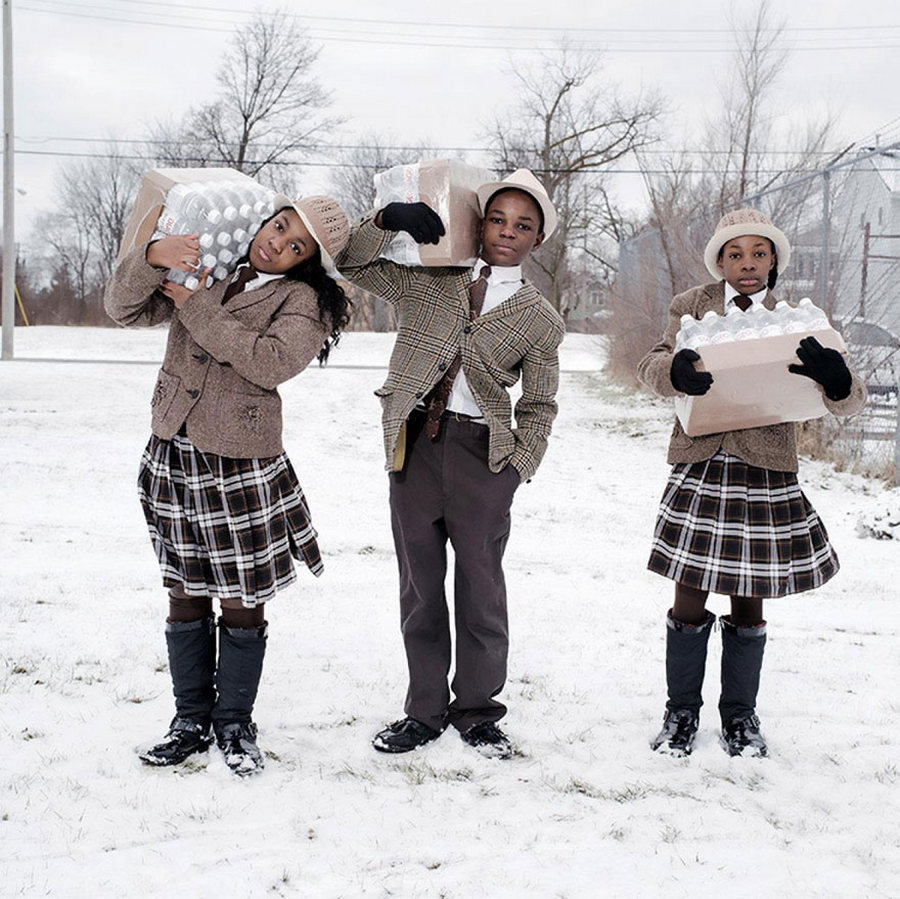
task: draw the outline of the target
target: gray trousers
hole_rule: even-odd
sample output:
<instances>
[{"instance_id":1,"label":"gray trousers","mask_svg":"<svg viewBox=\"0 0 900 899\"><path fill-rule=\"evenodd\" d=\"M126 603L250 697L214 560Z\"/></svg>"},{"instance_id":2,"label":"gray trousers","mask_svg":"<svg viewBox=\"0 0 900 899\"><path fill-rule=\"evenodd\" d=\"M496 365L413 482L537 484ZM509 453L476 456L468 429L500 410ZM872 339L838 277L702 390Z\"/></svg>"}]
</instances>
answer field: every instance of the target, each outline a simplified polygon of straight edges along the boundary
<instances>
[{"instance_id":1,"label":"gray trousers","mask_svg":"<svg viewBox=\"0 0 900 899\"><path fill-rule=\"evenodd\" d=\"M520 479L512 465L495 474L488 467L488 428L482 424L450 418L443 420L439 436L433 442L422 431L425 416L414 412L407 425L407 447L404 471L390 474L390 503L394 541L399 565L401 626L409 670L409 685L405 707L405 714L439 731L449 723L461 731L484 721L498 721L506 712L506 707L494 698L505 685L508 650L507 601L502 559L510 530L510 506ZM451 663L451 634L445 588L448 538L454 550L454 618L456 637L455 672L449 690L447 681Z\"/></svg>"}]
</instances>

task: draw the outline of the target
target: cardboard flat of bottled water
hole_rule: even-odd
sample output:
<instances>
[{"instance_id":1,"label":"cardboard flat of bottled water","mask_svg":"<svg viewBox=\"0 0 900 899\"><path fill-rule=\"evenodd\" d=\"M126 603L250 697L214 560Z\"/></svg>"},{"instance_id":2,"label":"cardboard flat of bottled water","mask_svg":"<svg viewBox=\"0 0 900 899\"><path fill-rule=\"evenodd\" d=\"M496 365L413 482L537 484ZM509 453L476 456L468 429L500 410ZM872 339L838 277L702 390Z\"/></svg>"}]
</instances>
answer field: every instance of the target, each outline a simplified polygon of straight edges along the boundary
<instances>
[{"instance_id":1,"label":"cardboard flat of bottled water","mask_svg":"<svg viewBox=\"0 0 900 899\"><path fill-rule=\"evenodd\" d=\"M814 336L823 346L846 352L846 348L840 335L831 328L821 328L803 333L795 333L696 347L701 358L695 365L697 369L711 372L714 380L708 393L702 396L680 396L675 399L676 414L686 434L692 436L756 427L791 421L802 421L823 416L828 411L823 403L821 388L809 378L788 372L788 364L801 364L796 352L800 339L807 336Z\"/></svg>"},{"instance_id":2,"label":"cardboard flat of bottled water","mask_svg":"<svg viewBox=\"0 0 900 899\"><path fill-rule=\"evenodd\" d=\"M200 181L235 181L256 183L253 179L241 172L230 168L159 168L147 171L143 176L125 229L116 262L117 264L132 248L150 240L159 217L162 212L169 189L176 184Z\"/></svg>"},{"instance_id":3,"label":"cardboard flat of bottled water","mask_svg":"<svg viewBox=\"0 0 900 899\"><path fill-rule=\"evenodd\" d=\"M417 244L408 233L398 234L382 255L386 258L404 265L441 266L470 266L475 263L480 246L480 228L481 218L476 193L478 186L496 179L492 172L453 159L421 160L413 164L396 166L374 176L376 192L375 207L381 208L391 202L425 202L442 218L446 232L437 244Z\"/></svg>"}]
</instances>

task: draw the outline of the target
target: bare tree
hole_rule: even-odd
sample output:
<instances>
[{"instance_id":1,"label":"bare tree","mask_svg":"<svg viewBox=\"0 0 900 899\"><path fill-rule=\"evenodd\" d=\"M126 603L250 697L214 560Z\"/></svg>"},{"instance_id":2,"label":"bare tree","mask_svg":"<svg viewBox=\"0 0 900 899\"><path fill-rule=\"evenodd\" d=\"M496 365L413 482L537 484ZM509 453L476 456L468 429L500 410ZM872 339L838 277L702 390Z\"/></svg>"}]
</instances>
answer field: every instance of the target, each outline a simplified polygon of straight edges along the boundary
<instances>
[{"instance_id":1,"label":"bare tree","mask_svg":"<svg viewBox=\"0 0 900 899\"><path fill-rule=\"evenodd\" d=\"M779 84L788 58L782 47L783 25L774 21L767 0L763 0L749 19L732 21L736 49L720 95L720 106L707 121L699 153L674 153L650 161L647 154L639 154L650 207L637 237L621 249L622 265L616 287L612 328L635 337L629 341L612 341L611 361L618 372L629 372L662 331L670 297L709 277L702 260L702 250L720 215L769 190L758 204L787 232L797 234L808 228L818 212L812 193L818 189L814 179L801 179L822 164L822 152L830 141L835 122L830 118L781 127L772 110L777 108ZM789 190L773 190L779 183L799 182Z\"/></svg>"},{"instance_id":2,"label":"bare tree","mask_svg":"<svg viewBox=\"0 0 900 899\"><path fill-rule=\"evenodd\" d=\"M398 146L391 136L369 132L356 138L356 144L343 149L335 155L330 178L333 193L352 220L371 208L375 196L374 175L395 166L413 163L434 155L431 145L424 141L405 146Z\"/></svg>"},{"instance_id":3,"label":"bare tree","mask_svg":"<svg viewBox=\"0 0 900 899\"><path fill-rule=\"evenodd\" d=\"M283 10L259 15L234 35L217 73L219 95L215 101L189 110L180 123L162 122L155 126L150 141L151 154L163 165L222 165L271 180L276 167L293 167L322 142L322 138L339 120L322 116L321 111L332 102L311 72L319 53L292 15ZM286 178L282 171L273 179L283 186Z\"/></svg>"},{"instance_id":4,"label":"bare tree","mask_svg":"<svg viewBox=\"0 0 900 899\"><path fill-rule=\"evenodd\" d=\"M641 95L626 99L620 95L616 87L599 79L599 55L576 50L564 43L554 54L544 54L531 67L514 72L521 92L520 101L496 119L487 136L493 149L495 168L506 171L520 167L530 167L541 180L559 212L558 234L534 256L536 279L550 301L565 314L578 301L571 291L570 257L580 255L609 275L616 269L609 243L619 236L624 223L606 191L604 174L615 162L655 140L655 128L663 106L655 95Z\"/></svg>"}]
</instances>

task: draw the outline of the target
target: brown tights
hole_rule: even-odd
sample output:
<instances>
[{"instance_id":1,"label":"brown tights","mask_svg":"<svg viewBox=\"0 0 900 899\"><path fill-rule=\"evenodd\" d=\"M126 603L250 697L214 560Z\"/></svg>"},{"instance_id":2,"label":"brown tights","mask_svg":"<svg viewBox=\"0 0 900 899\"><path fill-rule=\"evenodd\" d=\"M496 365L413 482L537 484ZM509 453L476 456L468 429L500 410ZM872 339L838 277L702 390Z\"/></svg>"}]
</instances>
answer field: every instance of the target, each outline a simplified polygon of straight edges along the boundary
<instances>
[{"instance_id":1,"label":"brown tights","mask_svg":"<svg viewBox=\"0 0 900 899\"><path fill-rule=\"evenodd\" d=\"M169 590L169 609L168 622L191 622L212 617L212 601L210 597L188 596L180 585ZM222 621L227 628L247 629L262 626L265 622L265 603L252 608L230 608L222 607L221 612Z\"/></svg>"},{"instance_id":2,"label":"brown tights","mask_svg":"<svg viewBox=\"0 0 900 899\"><path fill-rule=\"evenodd\" d=\"M675 599L671 616L678 621L693 625L699 624L705 620L707 615L705 607L709 591L700 590L675 582ZM731 609L730 620L733 625L741 627L759 625L763 620L763 599L758 597L749 597L731 596Z\"/></svg>"}]
</instances>

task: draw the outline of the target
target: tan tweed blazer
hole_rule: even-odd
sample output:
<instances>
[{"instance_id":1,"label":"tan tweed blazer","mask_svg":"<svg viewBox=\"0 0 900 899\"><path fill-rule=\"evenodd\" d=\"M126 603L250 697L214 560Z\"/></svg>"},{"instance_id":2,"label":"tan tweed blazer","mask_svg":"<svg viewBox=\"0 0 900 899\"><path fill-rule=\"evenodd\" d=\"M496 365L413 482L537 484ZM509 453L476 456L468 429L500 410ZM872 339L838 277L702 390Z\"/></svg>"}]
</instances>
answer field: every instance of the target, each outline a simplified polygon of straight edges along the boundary
<instances>
[{"instance_id":1,"label":"tan tweed blazer","mask_svg":"<svg viewBox=\"0 0 900 899\"><path fill-rule=\"evenodd\" d=\"M489 428L489 468L496 473L510 462L524 481L533 475L542 459L557 410L555 398L558 386L558 347L566 331L561 317L528 281L502 304L470 322L468 292L473 269L405 267L377 257L394 235L373 225L374 211L352 229L349 244L336 261L339 269L348 279L392 303L398 309L399 329L385 384L375 392L382 402L384 443L387 470L400 468L398 445L403 425L416 404L433 388L459 351L467 380ZM522 394L515 407L515 426L508 390L522 378Z\"/></svg>"},{"instance_id":2,"label":"tan tweed blazer","mask_svg":"<svg viewBox=\"0 0 900 899\"><path fill-rule=\"evenodd\" d=\"M677 418L668 447L668 463L685 462L689 463L707 460L720 448L754 466L775 470L797 472L798 466L794 422L692 437L686 436ZM681 315L688 314L698 319L710 310L724 314L724 281L691 288L673 298L670 306L668 322L663 338L639 363L638 375L642 383L659 396L672 397L679 395L669 380L675 336L680 328ZM863 381L853 371L850 396L836 403L823 395L824 404L833 415L853 415L863 407L867 394ZM773 310L777 299L770 291L763 302L766 307Z\"/></svg>"},{"instance_id":3,"label":"tan tweed blazer","mask_svg":"<svg viewBox=\"0 0 900 899\"><path fill-rule=\"evenodd\" d=\"M188 437L199 450L233 458L268 458L282 452L282 423L281 400L275 387L300 372L319 353L326 335L326 326L320 321L315 291L306 284L282 278L268 282L259 289L241 292L222 305L227 280L195 293L181 310L156 290L167 273L146 263L146 244L128 254L114 272L105 288L104 303L110 317L123 326L151 326L170 321L167 349L151 402L153 434L168 440L186 423Z\"/></svg>"}]
</instances>

